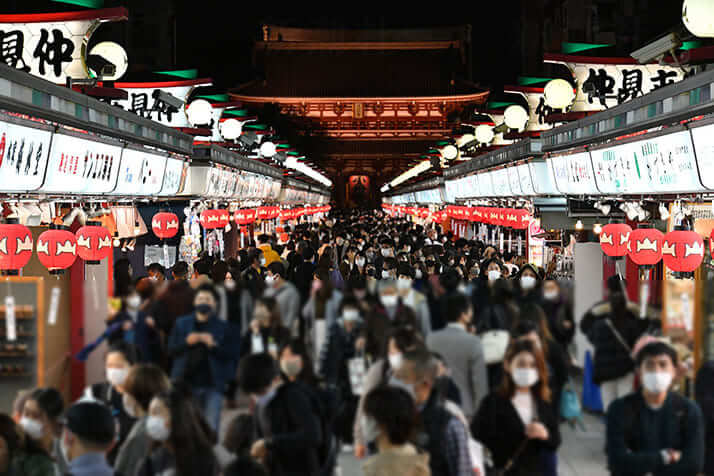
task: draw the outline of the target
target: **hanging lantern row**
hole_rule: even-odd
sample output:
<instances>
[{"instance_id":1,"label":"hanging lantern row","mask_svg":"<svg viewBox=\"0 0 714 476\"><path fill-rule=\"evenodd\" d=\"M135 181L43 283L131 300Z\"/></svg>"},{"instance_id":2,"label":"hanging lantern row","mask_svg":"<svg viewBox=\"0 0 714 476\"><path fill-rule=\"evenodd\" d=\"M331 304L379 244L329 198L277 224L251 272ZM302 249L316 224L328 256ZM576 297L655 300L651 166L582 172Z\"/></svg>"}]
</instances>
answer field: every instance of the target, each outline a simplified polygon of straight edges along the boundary
<instances>
[{"instance_id":1,"label":"hanging lantern row","mask_svg":"<svg viewBox=\"0 0 714 476\"><path fill-rule=\"evenodd\" d=\"M152 217L152 230L157 237L161 239L170 239L177 235L179 228L179 220L177 214L166 212L159 212Z\"/></svg>"},{"instance_id":2,"label":"hanging lantern row","mask_svg":"<svg viewBox=\"0 0 714 476\"><path fill-rule=\"evenodd\" d=\"M664 234L654 228L642 228L634 230L626 224L608 224L602 228L600 235L601 248L605 254L616 259L628 256L636 264L642 266L652 266L662 260L667 268L676 272L691 272L697 269L703 261L704 255L704 242L701 236L693 231L674 231ZM714 230L710 239L710 247L714 239Z\"/></svg>"},{"instance_id":3,"label":"hanging lantern row","mask_svg":"<svg viewBox=\"0 0 714 476\"><path fill-rule=\"evenodd\" d=\"M431 211L427 208L408 207L383 204L383 208L390 214L402 214L416 216L422 218L432 217L438 221L442 221L448 217L455 220L459 220L482 223L521 230L527 229L531 221L531 215L527 210L522 209L487 207L477 207L447 206L444 210L437 212Z\"/></svg>"}]
</instances>

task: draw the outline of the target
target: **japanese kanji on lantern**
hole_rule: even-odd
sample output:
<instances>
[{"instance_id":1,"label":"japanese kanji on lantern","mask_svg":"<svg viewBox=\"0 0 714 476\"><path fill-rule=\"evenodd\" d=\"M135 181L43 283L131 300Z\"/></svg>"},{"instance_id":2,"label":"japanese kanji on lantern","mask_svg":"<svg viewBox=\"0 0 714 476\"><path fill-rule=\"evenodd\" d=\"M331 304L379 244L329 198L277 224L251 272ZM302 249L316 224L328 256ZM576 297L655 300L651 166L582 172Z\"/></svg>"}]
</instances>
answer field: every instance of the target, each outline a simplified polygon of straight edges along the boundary
<instances>
[{"instance_id":1,"label":"japanese kanji on lantern","mask_svg":"<svg viewBox=\"0 0 714 476\"><path fill-rule=\"evenodd\" d=\"M200 216L200 224L206 229L217 229L226 227L230 221L230 213L224 209L213 209L209 210L204 210Z\"/></svg>"},{"instance_id":2,"label":"japanese kanji on lantern","mask_svg":"<svg viewBox=\"0 0 714 476\"><path fill-rule=\"evenodd\" d=\"M152 229L156 237L163 239L168 239L174 237L178 233L179 227L179 220L176 214L168 212L159 212L152 217Z\"/></svg>"},{"instance_id":3,"label":"japanese kanji on lantern","mask_svg":"<svg viewBox=\"0 0 714 476\"><path fill-rule=\"evenodd\" d=\"M106 228L102 227L100 222L94 221L89 221L85 226L80 228L76 233L77 249L77 253L87 264L94 265L98 264L112 253L112 238L109 232Z\"/></svg>"},{"instance_id":4,"label":"japanese kanji on lantern","mask_svg":"<svg viewBox=\"0 0 714 476\"><path fill-rule=\"evenodd\" d=\"M702 237L697 233L693 231L673 231L666 234L662 245L662 257L665 265L671 270L677 272L691 272L697 269L703 261L704 253L704 243Z\"/></svg>"},{"instance_id":5,"label":"japanese kanji on lantern","mask_svg":"<svg viewBox=\"0 0 714 476\"><path fill-rule=\"evenodd\" d=\"M628 250L627 246L632 232L632 228L626 224L620 223L612 223L606 225L603 227L599 237L602 250L608 256L615 258L620 258L627 255Z\"/></svg>"},{"instance_id":6,"label":"japanese kanji on lantern","mask_svg":"<svg viewBox=\"0 0 714 476\"><path fill-rule=\"evenodd\" d=\"M75 235L65 227L58 225L50 225L50 229L44 232L38 237L37 244L37 256L41 263L49 270L50 274L61 274L74 263L77 257L77 243Z\"/></svg>"},{"instance_id":7,"label":"japanese kanji on lantern","mask_svg":"<svg viewBox=\"0 0 714 476\"><path fill-rule=\"evenodd\" d=\"M653 228L639 228L631 231L627 245L627 254L634 263L640 266L652 266L658 263L662 258L662 246L664 234L658 230Z\"/></svg>"},{"instance_id":8,"label":"japanese kanji on lantern","mask_svg":"<svg viewBox=\"0 0 714 476\"><path fill-rule=\"evenodd\" d=\"M8 219L6 224L0 224L0 270L5 271L10 275L16 275L31 259L33 247L33 241L31 231L23 225L19 224L17 219Z\"/></svg>"}]
</instances>

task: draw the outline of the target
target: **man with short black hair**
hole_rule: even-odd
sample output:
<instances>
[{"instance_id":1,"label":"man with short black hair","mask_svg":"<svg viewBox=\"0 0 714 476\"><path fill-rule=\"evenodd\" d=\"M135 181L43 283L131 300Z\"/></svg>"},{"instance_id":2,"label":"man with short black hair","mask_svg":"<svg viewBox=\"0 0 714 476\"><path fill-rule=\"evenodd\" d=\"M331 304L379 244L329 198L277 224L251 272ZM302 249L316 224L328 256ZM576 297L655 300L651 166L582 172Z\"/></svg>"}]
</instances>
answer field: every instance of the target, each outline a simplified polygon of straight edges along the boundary
<instances>
[{"instance_id":1,"label":"man with short black hair","mask_svg":"<svg viewBox=\"0 0 714 476\"><path fill-rule=\"evenodd\" d=\"M636 368L642 386L641 390L614 401L607 411L607 451L609 468L613 476L668 475L695 475L702 469L704 461L704 429L702 412L696 403L670 389L677 372L678 360L676 351L665 342L653 342L644 346L637 355Z\"/></svg>"},{"instance_id":2,"label":"man with short black hair","mask_svg":"<svg viewBox=\"0 0 714 476\"><path fill-rule=\"evenodd\" d=\"M413 267L407 263L402 262L397 265L397 286L399 294L404 304L410 308L414 313L420 328L422 335L426 337L431 333L432 329L431 315L429 309L429 305L426 296L414 288L414 284L415 272Z\"/></svg>"},{"instance_id":3,"label":"man with short black hair","mask_svg":"<svg viewBox=\"0 0 714 476\"><path fill-rule=\"evenodd\" d=\"M184 261L177 261L171 270L172 276L174 280L188 280L188 270L189 272L188 264Z\"/></svg>"},{"instance_id":4,"label":"man with short black hair","mask_svg":"<svg viewBox=\"0 0 714 476\"><path fill-rule=\"evenodd\" d=\"M285 267L282 262L278 261L268 265L267 275L265 279L267 287L265 293L266 296L274 298L277 302L283 325L293 333L293 335L298 335L299 327L300 294L295 285L288 281Z\"/></svg>"},{"instance_id":5,"label":"man with short black hair","mask_svg":"<svg viewBox=\"0 0 714 476\"><path fill-rule=\"evenodd\" d=\"M447 297L445 304L447 326L443 329L435 332L428 336L426 340L427 346L430 350L439 353L443 358L447 367L451 369L453 379L460 392L464 414L470 419L477 411L483 398L487 395L489 390L487 369L481 339L477 336L469 333L467 329L473 318L473 308L468 297L458 292Z\"/></svg>"},{"instance_id":6,"label":"man with short black hair","mask_svg":"<svg viewBox=\"0 0 714 476\"><path fill-rule=\"evenodd\" d=\"M115 473L106 460L105 454L112 445L115 437L115 422L110 409L106 405L96 402L87 401L74 404L67 412L60 445L64 458L69 462L69 476L111 476Z\"/></svg>"},{"instance_id":7,"label":"man with short black hair","mask_svg":"<svg viewBox=\"0 0 714 476\"><path fill-rule=\"evenodd\" d=\"M150 279L153 281L163 282L165 279L165 268L161 264L157 263L151 263L147 268L147 272Z\"/></svg>"}]
</instances>

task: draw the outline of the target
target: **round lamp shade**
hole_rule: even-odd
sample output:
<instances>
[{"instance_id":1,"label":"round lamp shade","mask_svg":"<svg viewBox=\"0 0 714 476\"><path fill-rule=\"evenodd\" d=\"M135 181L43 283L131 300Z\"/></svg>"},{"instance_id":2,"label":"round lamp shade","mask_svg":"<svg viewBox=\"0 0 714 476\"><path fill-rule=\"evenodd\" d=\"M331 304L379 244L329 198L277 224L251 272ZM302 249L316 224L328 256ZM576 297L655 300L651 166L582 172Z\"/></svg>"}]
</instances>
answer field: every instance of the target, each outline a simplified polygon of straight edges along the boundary
<instances>
[{"instance_id":1,"label":"round lamp shade","mask_svg":"<svg viewBox=\"0 0 714 476\"><path fill-rule=\"evenodd\" d=\"M575 97L573 86L564 79L553 79L547 83L544 89L544 99L546 104L551 107L557 109L564 109L571 105Z\"/></svg>"},{"instance_id":2,"label":"round lamp shade","mask_svg":"<svg viewBox=\"0 0 714 476\"><path fill-rule=\"evenodd\" d=\"M447 160L452 160L457 158L458 156L458 150L455 145L450 144L445 146L445 147L441 149L441 155Z\"/></svg>"},{"instance_id":3,"label":"round lamp shade","mask_svg":"<svg viewBox=\"0 0 714 476\"><path fill-rule=\"evenodd\" d=\"M196 99L187 106L186 112L189 122L194 126L202 126L210 124L212 119L212 113L213 109L211 103L203 99Z\"/></svg>"},{"instance_id":4,"label":"round lamp shade","mask_svg":"<svg viewBox=\"0 0 714 476\"><path fill-rule=\"evenodd\" d=\"M703 261L704 255L704 243L702 237L697 233L693 231L673 231L665 234L662 249L662 257L665 264L670 270L677 272L691 272L697 269Z\"/></svg>"},{"instance_id":5,"label":"round lamp shade","mask_svg":"<svg viewBox=\"0 0 714 476\"><path fill-rule=\"evenodd\" d=\"M481 124L475 128L475 136L479 143L486 144L490 143L494 138L494 134L493 127L489 125L485 124Z\"/></svg>"},{"instance_id":6,"label":"round lamp shade","mask_svg":"<svg viewBox=\"0 0 714 476\"><path fill-rule=\"evenodd\" d=\"M93 47L89 53L89 55L96 55L100 56L111 63L115 66L115 74L107 76L102 76L101 80L111 81L115 81L122 77L127 72L128 66L128 57L126 52L122 46L114 42L109 41L105 41L97 44Z\"/></svg>"},{"instance_id":7,"label":"round lamp shade","mask_svg":"<svg viewBox=\"0 0 714 476\"><path fill-rule=\"evenodd\" d=\"M46 231L38 237L37 246L37 256L41 263L49 270L50 274L61 274L75 262L77 257L77 243L75 235L63 227L56 226Z\"/></svg>"},{"instance_id":8,"label":"round lamp shade","mask_svg":"<svg viewBox=\"0 0 714 476\"><path fill-rule=\"evenodd\" d=\"M23 268L28 263L32 256L33 246L33 241L31 231L26 226L16 223L10 223L6 224L0 224L0 270L9 271L13 274L18 270Z\"/></svg>"},{"instance_id":9,"label":"round lamp shade","mask_svg":"<svg viewBox=\"0 0 714 476\"><path fill-rule=\"evenodd\" d=\"M700 37L714 37L714 3L710 0L684 0L682 11L682 19L685 26L693 35Z\"/></svg>"},{"instance_id":10,"label":"round lamp shade","mask_svg":"<svg viewBox=\"0 0 714 476\"><path fill-rule=\"evenodd\" d=\"M227 140L234 140L241 136L242 130L242 123L236 119L230 118L220 123L220 133L223 138Z\"/></svg>"},{"instance_id":11,"label":"round lamp shade","mask_svg":"<svg viewBox=\"0 0 714 476\"><path fill-rule=\"evenodd\" d=\"M276 145L272 142L268 141L261 144L260 149L260 154L264 157L272 157L276 154L277 150Z\"/></svg>"},{"instance_id":12,"label":"round lamp shade","mask_svg":"<svg viewBox=\"0 0 714 476\"><path fill-rule=\"evenodd\" d=\"M179 220L177 214L166 212L159 212L152 217L152 230L157 237L163 239L168 239L177 235L179 228Z\"/></svg>"},{"instance_id":13,"label":"round lamp shade","mask_svg":"<svg viewBox=\"0 0 714 476\"><path fill-rule=\"evenodd\" d=\"M86 226L82 227L76 232L77 250L77 254L88 264L98 264L112 253L112 238L108 230L101 226L99 222L88 222Z\"/></svg>"},{"instance_id":14,"label":"round lamp shade","mask_svg":"<svg viewBox=\"0 0 714 476\"><path fill-rule=\"evenodd\" d=\"M519 105L509 105L504 111L504 123L511 129L523 130L528 122L529 118L528 111L523 107Z\"/></svg>"},{"instance_id":15,"label":"round lamp shade","mask_svg":"<svg viewBox=\"0 0 714 476\"><path fill-rule=\"evenodd\" d=\"M632 231L627 244L628 250L628 255L635 264L642 266L649 266L657 264L662 258L662 246L664 234L658 230L653 228L640 228Z\"/></svg>"},{"instance_id":16,"label":"round lamp shade","mask_svg":"<svg viewBox=\"0 0 714 476\"><path fill-rule=\"evenodd\" d=\"M622 257L626 255L628 251L628 246L630 235L632 231L631 227L625 224L619 223L612 223L604 226L599 237L602 250L607 256L614 257Z\"/></svg>"},{"instance_id":17,"label":"round lamp shade","mask_svg":"<svg viewBox=\"0 0 714 476\"><path fill-rule=\"evenodd\" d=\"M461 147L471 142L477 138L473 135L468 133L463 135L456 139L456 146Z\"/></svg>"},{"instance_id":18,"label":"round lamp shade","mask_svg":"<svg viewBox=\"0 0 714 476\"><path fill-rule=\"evenodd\" d=\"M206 229L214 229L225 228L229 224L230 220L230 214L228 210L222 209L214 209L201 212L200 218L200 222L202 226Z\"/></svg>"}]
</instances>

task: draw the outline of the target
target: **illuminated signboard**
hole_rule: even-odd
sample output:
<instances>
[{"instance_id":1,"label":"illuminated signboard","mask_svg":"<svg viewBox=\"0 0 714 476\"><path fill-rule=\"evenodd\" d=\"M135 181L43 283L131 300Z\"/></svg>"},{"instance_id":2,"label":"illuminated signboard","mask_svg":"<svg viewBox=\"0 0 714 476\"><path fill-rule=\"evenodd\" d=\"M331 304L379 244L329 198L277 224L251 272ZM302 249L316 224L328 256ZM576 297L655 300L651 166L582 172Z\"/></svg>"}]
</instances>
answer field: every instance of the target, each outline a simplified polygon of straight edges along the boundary
<instances>
[{"instance_id":1,"label":"illuminated signboard","mask_svg":"<svg viewBox=\"0 0 714 476\"><path fill-rule=\"evenodd\" d=\"M24 126L9 122L0 122L0 191L7 192L33 191L39 189L43 182L50 146L52 131Z\"/></svg>"},{"instance_id":2,"label":"illuminated signboard","mask_svg":"<svg viewBox=\"0 0 714 476\"><path fill-rule=\"evenodd\" d=\"M522 194L528 196L535 195L535 190L533 184L533 182L528 164L517 165L516 169L519 179L520 187Z\"/></svg>"},{"instance_id":3,"label":"illuminated signboard","mask_svg":"<svg viewBox=\"0 0 714 476\"><path fill-rule=\"evenodd\" d=\"M129 148L124 148L122 155L117 185L112 194L119 195L140 195L144 196L157 195L161 190L165 169L167 157L154 154Z\"/></svg>"},{"instance_id":4,"label":"illuminated signboard","mask_svg":"<svg viewBox=\"0 0 714 476\"><path fill-rule=\"evenodd\" d=\"M599 194L598 188L596 186L592 165L589 154L586 152L567 155L550 157L548 161L552 169L558 190L563 194L574 195Z\"/></svg>"},{"instance_id":5,"label":"illuminated signboard","mask_svg":"<svg viewBox=\"0 0 714 476\"><path fill-rule=\"evenodd\" d=\"M161 189L159 193L160 196L172 196L179 193L182 185L185 180L188 169L188 163L178 159L168 158L167 160L165 172Z\"/></svg>"},{"instance_id":6,"label":"illuminated signboard","mask_svg":"<svg viewBox=\"0 0 714 476\"><path fill-rule=\"evenodd\" d=\"M569 191L568 173L566 159L564 156L555 156L547 159L548 168L553 178L558 191L562 194L567 195Z\"/></svg>"},{"instance_id":7,"label":"illuminated signboard","mask_svg":"<svg viewBox=\"0 0 714 476\"><path fill-rule=\"evenodd\" d=\"M511 192L509 184L508 175L506 169L499 169L491 172L491 176L493 183L493 196L510 196Z\"/></svg>"},{"instance_id":8,"label":"illuminated signboard","mask_svg":"<svg viewBox=\"0 0 714 476\"><path fill-rule=\"evenodd\" d=\"M710 124L702 127L698 127L691 130L692 137L696 154L696 160L701 181L705 188L714 190L714 124Z\"/></svg>"},{"instance_id":9,"label":"illuminated signboard","mask_svg":"<svg viewBox=\"0 0 714 476\"><path fill-rule=\"evenodd\" d=\"M505 170L507 170L509 181L509 185L511 192L511 194L515 196L520 195L523 193L521 189L520 178L518 174L518 171L516 167L509 167Z\"/></svg>"},{"instance_id":10,"label":"illuminated signboard","mask_svg":"<svg viewBox=\"0 0 714 476\"><path fill-rule=\"evenodd\" d=\"M484 197L489 197L495 195L492 177L492 172L487 172L478 175L479 196Z\"/></svg>"},{"instance_id":11,"label":"illuminated signboard","mask_svg":"<svg viewBox=\"0 0 714 476\"><path fill-rule=\"evenodd\" d=\"M533 187L537 195L554 195L558 194L552 171L545 161L535 161L528 164L532 181Z\"/></svg>"}]
</instances>

